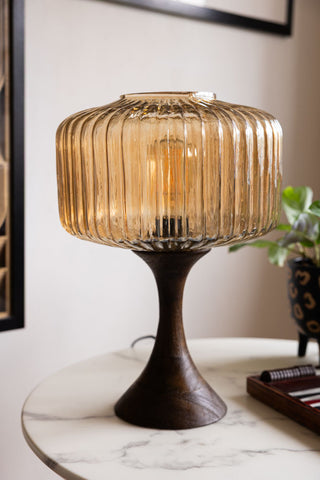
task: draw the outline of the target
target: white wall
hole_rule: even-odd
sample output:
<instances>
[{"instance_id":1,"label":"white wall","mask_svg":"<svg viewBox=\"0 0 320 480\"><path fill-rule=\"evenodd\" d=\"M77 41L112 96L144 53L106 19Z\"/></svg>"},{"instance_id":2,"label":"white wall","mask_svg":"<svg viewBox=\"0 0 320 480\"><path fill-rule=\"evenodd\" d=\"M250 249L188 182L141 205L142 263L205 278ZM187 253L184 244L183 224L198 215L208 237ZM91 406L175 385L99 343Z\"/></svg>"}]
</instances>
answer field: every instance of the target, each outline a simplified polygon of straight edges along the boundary
<instances>
[{"instance_id":1,"label":"white wall","mask_svg":"<svg viewBox=\"0 0 320 480\"><path fill-rule=\"evenodd\" d=\"M155 332L157 316L156 288L150 272L140 259L130 252L86 243L71 237L60 227L58 217L55 172L55 130L60 121L69 114L87 107L107 103L125 92L161 90L210 90L216 92L219 99L256 106L269 111L279 118L284 128L284 184L311 184L319 195L318 117L319 107L320 2L316 0L296 0L293 37L286 38L147 12L93 0L26 0L26 329L0 333L0 372L1 384L0 407L0 480L56 478L28 449L20 433L19 416L23 400L34 385L47 375L71 362L110 350L126 347L137 336ZM188 337L215 336L248 336L295 337L295 330L288 313L285 285L286 272L268 265L264 252L248 249L230 256L225 249L219 247L195 266L186 287L185 304L185 323Z\"/></svg>"}]
</instances>

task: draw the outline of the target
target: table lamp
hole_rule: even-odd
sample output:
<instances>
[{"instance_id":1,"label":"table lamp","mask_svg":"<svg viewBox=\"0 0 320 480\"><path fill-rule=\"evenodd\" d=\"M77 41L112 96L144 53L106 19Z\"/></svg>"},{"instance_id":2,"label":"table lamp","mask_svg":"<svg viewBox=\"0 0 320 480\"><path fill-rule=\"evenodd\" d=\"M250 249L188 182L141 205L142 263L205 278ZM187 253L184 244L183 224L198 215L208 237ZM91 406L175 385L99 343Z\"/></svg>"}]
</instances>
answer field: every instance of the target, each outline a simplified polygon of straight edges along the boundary
<instances>
[{"instance_id":1,"label":"table lamp","mask_svg":"<svg viewBox=\"0 0 320 480\"><path fill-rule=\"evenodd\" d=\"M182 320L182 299L185 280L192 266L213 247L242 241L263 235L276 226L280 209L282 131L279 123L273 116L258 109L217 101L214 94L206 92L159 92L122 95L119 100L108 105L79 112L67 118L58 127L56 140L59 209L62 226L71 234L85 240L133 250L153 271L158 287L160 310L160 319L155 343L150 359L140 376L114 405L117 416L130 423L146 427L168 429L183 429L215 423L226 414L226 405L198 372L187 349Z\"/></svg>"}]
</instances>

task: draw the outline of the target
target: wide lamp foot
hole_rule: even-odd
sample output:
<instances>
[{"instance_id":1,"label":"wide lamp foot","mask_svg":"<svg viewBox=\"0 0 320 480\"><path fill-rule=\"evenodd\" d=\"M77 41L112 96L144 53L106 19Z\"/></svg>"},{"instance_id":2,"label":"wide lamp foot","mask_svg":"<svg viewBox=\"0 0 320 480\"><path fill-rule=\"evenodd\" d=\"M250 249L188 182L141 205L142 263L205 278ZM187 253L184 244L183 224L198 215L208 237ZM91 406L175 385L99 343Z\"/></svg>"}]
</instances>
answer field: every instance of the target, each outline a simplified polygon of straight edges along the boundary
<instances>
[{"instance_id":1,"label":"wide lamp foot","mask_svg":"<svg viewBox=\"0 0 320 480\"><path fill-rule=\"evenodd\" d=\"M183 429L197 427L210 424L219 421L225 414L227 409L224 403L202 377L194 365L186 345L182 321L182 299L184 286L187 275L193 264L208 251L202 252L168 253L136 252L140 257L145 260L153 271L158 285L160 308L160 318L156 341L153 351L146 367L138 379L124 394L115 405L115 414L126 422L145 427L163 429Z\"/></svg>"}]
</instances>

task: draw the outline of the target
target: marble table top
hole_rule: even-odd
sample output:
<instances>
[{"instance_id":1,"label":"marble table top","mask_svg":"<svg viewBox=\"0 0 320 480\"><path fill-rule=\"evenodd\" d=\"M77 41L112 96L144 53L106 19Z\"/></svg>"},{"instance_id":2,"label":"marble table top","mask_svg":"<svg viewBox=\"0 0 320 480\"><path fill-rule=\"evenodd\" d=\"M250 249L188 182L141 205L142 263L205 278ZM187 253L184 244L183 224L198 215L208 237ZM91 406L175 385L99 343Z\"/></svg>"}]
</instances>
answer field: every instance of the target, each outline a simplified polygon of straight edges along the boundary
<instances>
[{"instance_id":1,"label":"marble table top","mask_svg":"<svg viewBox=\"0 0 320 480\"><path fill-rule=\"evenodd\" d=\"M219 423L190 430L169 431L146 429L127 424L115 416L113 410L114 403L140 373L150 353L152 341L139 342L134 348L93 358L66 368L43 381L30 395L25 403L22 414L23 431L28 444L43 462L64 479L104 480L109 478L120 480L134 479L145 480L188 480L192 479L211 480L252 478L262 480L286 477L292 480L303 477L313 480L320 478L320 443L319 436L252 398L246 392L246 376L267 369L310 363L317 364L317 346L313 344L308 345L308 356L302 359L296 358L297 342L288 340L254 339L203 339L188 342L190 351L198 368L205 378L227 403L228 413Z\"/></svg>"}]
</instances>

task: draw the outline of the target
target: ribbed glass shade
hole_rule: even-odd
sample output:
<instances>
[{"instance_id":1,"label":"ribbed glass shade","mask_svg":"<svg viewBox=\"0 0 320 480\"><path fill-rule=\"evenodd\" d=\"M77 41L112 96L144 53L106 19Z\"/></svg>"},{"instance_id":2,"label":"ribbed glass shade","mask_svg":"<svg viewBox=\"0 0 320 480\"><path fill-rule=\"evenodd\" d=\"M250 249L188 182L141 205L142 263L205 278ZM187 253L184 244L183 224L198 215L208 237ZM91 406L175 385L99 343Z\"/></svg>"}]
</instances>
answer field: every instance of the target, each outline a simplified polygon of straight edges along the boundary
<instances>
[{"instance_id":1,"label":"ribbed glass shade","mask_svg":"<svg viewBox=\"0 0 320 480\"><path fill-rule=\"evenodd\" d=\"M276 225L280 208L282 130L279 123L272 115L256 109L217 101L214 94L191 92L165 92L123 95L119 100L108 105L76 113L62 122L57 131L57 171L60 218L63 226L68 232L80 238L109 245L140 250L177 250L204 249L262 235Z\"/></svg>"}]
</instances>

